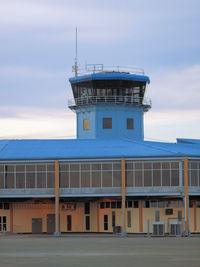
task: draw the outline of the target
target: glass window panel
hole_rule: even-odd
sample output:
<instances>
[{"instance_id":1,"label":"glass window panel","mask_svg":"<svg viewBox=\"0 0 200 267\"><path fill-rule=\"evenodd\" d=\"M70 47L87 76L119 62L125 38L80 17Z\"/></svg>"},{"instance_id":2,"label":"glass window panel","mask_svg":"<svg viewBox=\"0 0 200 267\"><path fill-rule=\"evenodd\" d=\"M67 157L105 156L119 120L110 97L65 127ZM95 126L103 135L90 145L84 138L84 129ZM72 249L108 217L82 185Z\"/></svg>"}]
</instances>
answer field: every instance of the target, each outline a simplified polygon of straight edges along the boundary
<instances>
[{"instance_id":1,"label":"glass window panel","mask_svg":"<svg viewBox=\"0 0 200 267\"><path fill-rule=\"evenodd\" d=\"M196 170L191 170L191 186L198 186L198 171Z\"/></svg>"},{"instance_id":2,"label":"glass window panel","mask_svg":"<svg viewBox=\"0 0 200 267\"><path fill-rule=\"evenodd\" d=\"M92 164L92 170L101 170L101 164L95 163L97 164Z\"/></svg>"},{"instance_id":3,"label":"glass window panel","mask_svg":"<svg viewBox=\"0 0 200 267\"><path fill-rule=\"evenodd\" d=\"M79 171L79 164L70 164L70 171Z\"/></svg>"},{"instance_id":4,"label":"glass window panel","mask_svg":"<svg viewBox=\"0 0 200 267\"><path fill-rule=\"evenodd\" d=\"M0 165L0 172L4 172L4 165Z\"/></svg>"},{"instance_id":5,"label":"glass window panel","mask_svg":"<svg viewBox=\"0 0 200 267\"><path fill-rule=\"evenodd\" d=\"M113 174L113 187L121 187L121 172L119 171L114 171Z\"/></svg>"},{"instance_id":6,"label":"glass window panel","mask_svg":"<svg viewBox=\"0 0 200 267\"><path fill-rule=\"evenodd\" d=\"M112 164L102 164L102 170L112 170Z\"/></svg>"},{"instance_id":7,"label":"glass window panel","mask_svg":"<svg viewBox=\"0 0 200 267\"><path fill-rule=\"evenodd\" d=\"M142 170L142 163L138 163L140 162L136 163L135 164L135 169L138 170Z\"/></svg>"},{"instance_id":8,"label":"glass window panel","mask_svg":"<svg viewBox=\"0 0 200 267\"><path fill-rule=\"evenodd\" d=\"M133 163L126 163L126 170L132 170L133 168Z\"/></svg>"},{"instance_id":9,"label":"glass window panel","mask_svg":"<svg viewBox=\"0 0 200 267\"><path fill-rule=\"evenodd\" d=\"M25 172L25 165L16 165L16 172Z\"/></svg>"},{"instance_id":10,"label":"glass window panel","mask_svg":"<svg viewBox=\"0 0 200 267\"><path fill-rule=\"evenodd\" d=\"M168 170L162 170L162 186L170 186L170 171Z\"/></svg>"},{"instance_id":11,"label":"glass window panel","mask_svg":"<svg viewBox=\"0 0 200 267\"><path fill-rule=\"evenodd\" d=\"M34 172L35 170L35 165L26 165L26 172Z\"/></svg>"},{"instance_id":12,"label":"glass window panel","mask_svg":"<svg viewBox=\"0 0 200 267\"><path fill-rule=\"evenodd\" d=\"M150 170L145 170L144 173L144 186L152 186L152 171Z\"/></svg>"},{"instance_id":13,"label":"glass window panel","mask_svg":"<svg viewBox=\"0 0 200 267\"><path fill-rule=\"evenodd\" d=\"M127 211L127 227L131 227L131 211Z\"/></svg>"},{"instance_id":14,"label":"glass window panel","mask_svg":"<svg viewBox=\"0 0 200 267\"><path fill-rule=\"evenodd\" d=\"M88 172L84 171L86 172L81 172L81 187L90 187L90 172Z\"/></svg>"},{"instance_id":15,"label":"glass window panel","mask_svg":"<svg viewBox=\"0 0 200 267\"><path fill-rule=\"evenodd\" d=\"M113 163L113 170L121 170L121 163Z\"/></svg>"},{"instance_id":16,"label":"glass window panel","mask_svg":"<svg viewBox=\"0 0 200 267\"><path fill-rule=\"evenodd\" d=\"M162 169L170 169L170 163L168 162L162 162Z\"/></svg>"},{"instance_id":17,"label":"glass window panel","mask_svg":"<svg viewBox=\"0 0 200 267\"><path fill-rule=\"evenodd\" d=\"M81 170L90 170L90 164L81 164Z\"/></svg>"},{"instance_id":18,"label":"glass window panel","mask_svg":"<svg viewBox=\"0 0 200 267\"><path fill-rule=\"evenodd\" d=\"M135 186L138 187L142 187L143 186L142 183L142 171L135 171Z\"/></svg>"},{"instance_id":19,"label":"glass window panel","mask_svg":"<svg viewBox=\"0 0 200 267\"><path fill-rule=\"evenodd\" d=\"M9 172L14 172L14 165L5 165L6 171Z\"/></svg>"},{"instance_id":20,"label":"glass window panel","mask_svg":"<svg viewBox=\"0 0 200 267\"><path fill-rule=\"evenodd\" d=\"M73 188L79 188L80 187L79 184L79 172L71 172L70 175L70 187Z\"/></svg>"},{"instance_id":21,"label":"glass window panel","mask_svg":"<svg viewBox=\"0 0 200 267\"><path fill-rule=\"evenodd\" d=\"M151 202L151 207L153 208L157 208L158 205L157 200L151 200L150 204Z\"/></svg>"},{"instance_id":22,"label":"glass window panel","mask_svg":"<svg viewBox=\"0 0 200 267\"><path fill-rule=\"evenodd\" d=\"M145 162L144 165L144 169L146 169L151 170L152 168L152 163L150 162Z\"/></svg>"},{"instance_id":23,"label":"glass window panel","mask_svg":"<svg viewBox=\"0 0 200 267\"><path fill-rule=\"evenodd\" d=\"M171 170L171 186L179 186L179 170Z\"/></svg>"},{"instance_id":24,"label":"glass window panel","mask_svg":"<svg viewBox=\"0 0 200 267\"><path fill-rule=\"evenodd\" d=\"M37 172L47 171L46 170L46 165L37 165Z\"/></svg>"},{"instance_id":25,"label":"glass window panel","mask_svg":"<svg viewBox=\"0 0 200 267\"><path fill-rule=\"evenodd\" d=\"M26 188L35 188L35 173L26 173Z\"/></svg>"},{"instance_id":26,"label":"glass window panel","mask_svg":"<svg viewBox=\"0 0 200 267\"><path fill-rule=\"evenodd\" d=\"M2 173L0 173L0 188L3 189L4 187L4 174Z\"/></svg>"},{"instance_id":27,"label":"glass window panel","mask_svg":"<svg viewBox=\"0 0 200 267\"><path fill-rule=\"evenodd\" d=\"M47 175L47 188L54 188L55 187L55 183L54 178L55 177L54 173L48 172Z\"/></svg>"},{"instance_id":28,"label":"glass window panel","mask_svg":"<svg viewBox=\"0 0 200 267\"><path fill-rule=\"evenodd\" d=\"M37 173L37 188L46 188L46 173L44 172L39 172L41 173Z\"/></svg>"},{"instance_id":29,"label":"glass window panel","mask_svg":"<svg viewBox=\"0 0 200 267\"><path fill-rule=\"evenodd\" d=\"M68 171L69 169L69 164L60 164L60 171Z\"/></svg>"},{"instance_id":30,"label":"glass window panel","mask_svg":"<svg viewBox=\"0 0 200 267\"><path fill-rule=\"evenodd\" d=\"M24 188L25 186L25 173L16 173L16 188Z\"/></svg>"},{"instance_id":31,"label":"glass window panel","mask_svg":"<svg viewBox=\"0 0 200 267\"><path fill-rule=\"evenodd\" d=\"M155 170L154 168L153 173L153 186L161 186L161 170Z\"/></svg>"},{"instance_id":32,"label":"glass window panel","mask_svg":"<svg viewBox=\"0 0 200 267\"><path fill-rule=\"evenodd\" d=\"M126 171L126 186L129 187L133 187L133 171Z\"/></svg>"},{"instance_id":33,"label":"glass window panel","mask_svg":"<svg viewBox=\"0 0 200 267\"><path fill-rule=\"evenodd\" d=\"M191 162L191 169L197 169L198 167L198 163L196 162Z\"/></svg>"},{"instance_id":34,"label":"glass window panel","mask_svg":"<svg viewBox=\"0 0 200 267\"><path fill-rule=\"evenodd\" d=\"M174 169L179 169L179 162L171 162L171 168Z\"/></svg>"},{"instance_id":35,"label":"glass window panel","mask_svg":"<svg viewBox=\"0 0 200 267\"><path fill-rule=\"evenodd\" d=\"M133 118L127 118L127 129L133 129L134 125L133 120Z\"/></svg>"},{"instance_id":36,"label":"glass window panel","mask_svg":"<svg viewBox=\"0 0 200 267\"><path fill-rule=\"evenodd\" d=\"M7 173L5 177L5 188L14 188L14 173Z\"/></svg>"},{"instance_id":37,"label":"glass window panel","mask_svg":"<svg viewBox=\"0 0 200 267\"><path fill-rule=\"evenodd\" d=\"M103 118L103 129L112 129L112 118Z\"/></svg>"},{"instance_id":38,"label":"glass window panel","mask_svg":"<svg viewBox=\"0 0 200 267\"><path fill-rule=\"evenodd\" d=\"M159 162L153 162L153 169L161 169L161 163Z\"/></svg>"},{"instance_id":39,"label":"glass window panel","mask_svg":"<svg viewBox=\"0 0 200 267\"><path fill-rule=\"evenodd\" d=\"M102 173L102 186L105 187L112 187L112 172L110 171L105 171L103 172Z\"/></svg>"},{"instance_id":40,"label":"glass window panel","mask_svg":"<svg viewBox=\"0 0 200 267\"><path fill-rule=\"evenodd\" d=\"M67 172L61 172L60 175L60 187L63 188L68 188L69 186L69 173Z\"/></svg>"},{"instance_id":41,"label":"glass window panel","mask_svg":"<svg viewBox=\"0 0 200 267\"><path fill-rule=\"evenodd\" d=\"M158 208L165 208L166 206L166 201L162 200L158 200L158 201L157 205L158 203Z\"/></svg>"},{"instance_id":42,"label":"glass window panel","mask_svg":"<svg viewBox=\"0 0 200 267\"><path fill-rule=\"evenodd\" d=\"M92 172L92 187L101 187L101 172L100 171L98 172Z\"/></svg>"},{"instance_id":43,"label":"glass window panel","mask_svg":"<svg viewBox=\"0 0 200 267\"><path fill-rule=\"evenodd\" d=\"M47 164L47 171L49 171L54 172L55 170L55 164Z\"/></svg>"}]
</instances>

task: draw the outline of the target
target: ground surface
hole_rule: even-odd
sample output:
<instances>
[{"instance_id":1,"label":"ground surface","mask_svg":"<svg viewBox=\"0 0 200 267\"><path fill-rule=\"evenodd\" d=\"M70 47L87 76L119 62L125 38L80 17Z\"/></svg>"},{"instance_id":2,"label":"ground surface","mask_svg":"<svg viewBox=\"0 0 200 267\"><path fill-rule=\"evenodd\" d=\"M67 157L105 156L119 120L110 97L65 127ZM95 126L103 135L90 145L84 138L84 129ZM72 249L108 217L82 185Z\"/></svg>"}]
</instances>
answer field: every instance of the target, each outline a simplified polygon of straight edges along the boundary
<instances>
[{"instance_id":1,"label":"ground surface","mask_svg":"<svg viewBox=\"0 0 200 267\"><path fill-rule=\"evenodd\" d=\"M17 236L0 236L0 267L16 266L22 267L49 266L47 267L71 266L96 266L94 267L103 266L103 267L110 266L143 266L148 267L163 266L200 267L200 237L187 237L183 238L173 237L164 238L142 237L128 237L124 238L120 237L104 236L97 237L93 236L69 236L61 237L39 236Z\"/></svg>"}]
</instances>

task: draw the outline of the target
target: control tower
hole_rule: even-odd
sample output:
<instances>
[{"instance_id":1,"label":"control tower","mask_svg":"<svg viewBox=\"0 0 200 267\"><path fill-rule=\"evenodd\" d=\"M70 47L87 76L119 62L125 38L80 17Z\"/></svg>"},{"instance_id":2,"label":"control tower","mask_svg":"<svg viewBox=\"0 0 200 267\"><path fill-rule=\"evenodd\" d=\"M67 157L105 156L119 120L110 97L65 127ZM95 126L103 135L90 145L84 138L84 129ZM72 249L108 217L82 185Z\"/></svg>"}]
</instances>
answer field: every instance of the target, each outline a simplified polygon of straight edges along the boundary
<instances>
[{"instance_id":1,"label":"control tower","mask_svg":"<svg viewBox=\"0 0 200 267\"><path fill-rule=\"evenodd\" d=\"M77 116L77 139L114 138L122 138L138 140L143 140L144 136L143 117L144 112L147 112L151 107L151 103L150 99L145 98L146 87L150 82L149 77L144 74L143 70L139 69L123 69L118 67L114 68L105 68L102 64L90 65L87 69L88 72L69 79L72 87L73 95L73 100L69 100L69 108L75 112Z\"/></svg>"}]
</instances>

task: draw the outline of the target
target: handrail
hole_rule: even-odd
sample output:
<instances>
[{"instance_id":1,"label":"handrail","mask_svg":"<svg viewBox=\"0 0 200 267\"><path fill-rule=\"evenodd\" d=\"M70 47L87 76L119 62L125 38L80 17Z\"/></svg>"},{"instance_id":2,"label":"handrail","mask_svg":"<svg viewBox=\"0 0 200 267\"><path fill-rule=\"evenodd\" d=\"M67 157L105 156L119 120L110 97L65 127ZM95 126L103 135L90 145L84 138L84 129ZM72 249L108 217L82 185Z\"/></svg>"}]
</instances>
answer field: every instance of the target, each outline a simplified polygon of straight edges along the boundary
<instances>
[{"instance_id":1,"label":"handrail","mask_svg":"<svg viewBox=\"0 0 200 267\"><path fill-rule=\"evenodd\" d=\"M141 75L145 75L144 70L141 68L129 66L105 66L102 64L86 64L85 68L80 69L79 67L78 71L78 75L83 75L97 73L123 73L132 74Z\"/></svg>"},{"instance_id":2,"label":"handrail","mask_svg":"<svg viewBox=\"0 0 200 267\"><path fill-rule=\"evenodd\" d=\"M87 105L94 105L100 103L106 103L125 104L129 104L143 106L150 108L152 104L150 98L139 97L133 96L82 96L82 97L70 99L68 101L68 105L71 109L71 107Z\"/></svg>"}]
</instances>

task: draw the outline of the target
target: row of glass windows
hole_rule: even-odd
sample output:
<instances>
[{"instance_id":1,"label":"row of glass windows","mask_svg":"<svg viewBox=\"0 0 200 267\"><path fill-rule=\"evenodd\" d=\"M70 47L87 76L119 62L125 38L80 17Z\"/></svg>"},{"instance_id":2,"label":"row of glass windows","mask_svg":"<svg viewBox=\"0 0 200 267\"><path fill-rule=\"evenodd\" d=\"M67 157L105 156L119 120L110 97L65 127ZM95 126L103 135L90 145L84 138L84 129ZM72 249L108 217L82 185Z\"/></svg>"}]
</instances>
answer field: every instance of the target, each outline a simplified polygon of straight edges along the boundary
<instances>
[{"instance_id":1,"label":"row of glass windows","mask_svg":"<svg viewBox=\"0 0 200 267\"><path fill-rule=\"evenodd\" d=\"M121 162L119 161L99 162L60 163L59 167L60 185L61 188L74 188L97 187L121 187ZM183 183L183 171L179 170L181 164L177 161L166 162L168 161L145 161L141 162L133 161L126 161L125 171L126 177L126 187L165 186L180 186L180 179ZM4 164L0 164L0 188L54 188L55 169L54 164ZM189 162L189 186L200 186L200 162Z\"/></svg>"}]
</instances>

